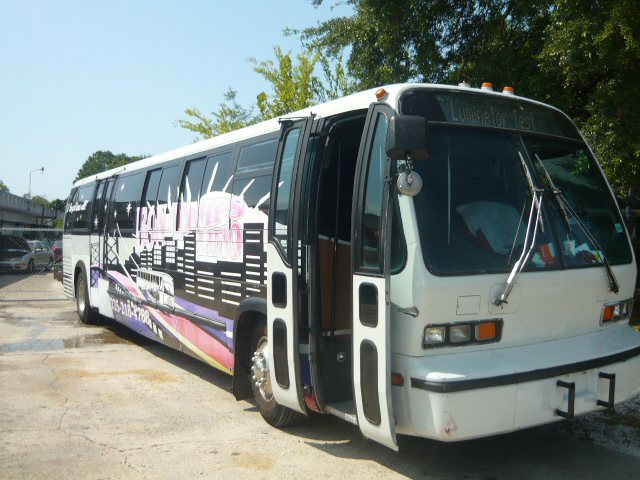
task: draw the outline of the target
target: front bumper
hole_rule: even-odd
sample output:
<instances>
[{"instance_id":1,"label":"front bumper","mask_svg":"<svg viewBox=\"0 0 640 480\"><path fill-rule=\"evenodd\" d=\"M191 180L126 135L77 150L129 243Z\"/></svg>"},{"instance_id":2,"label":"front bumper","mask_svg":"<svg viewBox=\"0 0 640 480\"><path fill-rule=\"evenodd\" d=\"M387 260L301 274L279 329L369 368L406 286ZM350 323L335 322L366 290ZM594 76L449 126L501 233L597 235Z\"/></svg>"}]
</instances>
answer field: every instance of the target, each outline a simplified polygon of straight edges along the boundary
<instances>
[{"instance_id":1,"label":"front bumper","mask_svg":"<svg viewBox=\"0 0 640 480\"><path fill-rule=\"evenodd\" d=\"M4 260L0 262L0 272L23 271L27 269L27 262L20 260L12 261L14 260Z\"/></svg>"},{"instance_id":2,"label":"front bumper","mask_svg":"<svg viewBox=\"0 0 640 480\"><path fill-rule=\"evenodd\" d=\"M396 432L448 441L456 441L503 433L559 420L565 416L578 415L601 409L610 401L617 403L627 400L640 392L640 334L624 324L586 335L523 346L463 353L433 355L419 358L396 355L393 359L394 371L401 373L407 381L403 387L393 387L393 402L397 420Z\"/></svg>"}]
</instances>

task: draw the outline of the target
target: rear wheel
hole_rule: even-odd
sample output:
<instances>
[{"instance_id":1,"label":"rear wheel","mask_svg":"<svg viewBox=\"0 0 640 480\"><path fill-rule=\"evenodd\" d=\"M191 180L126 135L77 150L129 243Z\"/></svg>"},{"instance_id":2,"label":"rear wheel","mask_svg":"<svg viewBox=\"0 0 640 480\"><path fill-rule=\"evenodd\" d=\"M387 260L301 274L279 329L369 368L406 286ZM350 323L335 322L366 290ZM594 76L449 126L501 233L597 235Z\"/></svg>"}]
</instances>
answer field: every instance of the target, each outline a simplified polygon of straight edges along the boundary
<instances>
[{"instance_id":1,"label":"rear wheel","mask_svg":"<svg viewBox=\"0 0 640 480\"><path fill-rule=\"evenodd\" d=\"M81 322L87 324L95 324L98 317L96 313L92 311L89 301L86 281L82 272L80 272L77 277L76 282L76 293L77 311Z\"/></svg>"},{"instance_id":2,"label":"rear wheel","mask_svg":"<svg viewBox=\"0 0 640 480\"><path fill-rule=\"evenodd\" d=\"M269 370L269 349L266 324L260 324L254 330L252 337L252 351L254 352L251 360L250 381L253 395L262 416L270 425L277 427L282 427L293 424L304 418L301 414L278 404L273 395L271 384L271 378Z\"/></svg>"},{"instance_id":3,"label":"rear wheel","mask_svg":"<svg viewBox=\"0 0 640 480\"><path fill-rule=\"evenodd\" d=\"M27 273L33 273L35 270L35 265L33 259L30 259L28 262L27 269Z\"/></svg>"}]
</instances>

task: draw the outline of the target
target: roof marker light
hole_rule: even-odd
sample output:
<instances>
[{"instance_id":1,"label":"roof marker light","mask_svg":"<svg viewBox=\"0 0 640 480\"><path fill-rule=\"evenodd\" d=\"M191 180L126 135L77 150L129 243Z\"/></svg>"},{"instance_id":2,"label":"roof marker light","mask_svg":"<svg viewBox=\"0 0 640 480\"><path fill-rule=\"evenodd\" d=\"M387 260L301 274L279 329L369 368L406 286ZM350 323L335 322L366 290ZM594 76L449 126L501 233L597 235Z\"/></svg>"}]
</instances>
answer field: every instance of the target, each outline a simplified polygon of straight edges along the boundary
<instances>
[{"instance_id":1,"label":"roof marker light","mask_svg":"<svg viewBox=\"0 0 640 480\"><path fill-rule=\"evenodd\" d=\"M383 101L381 100L385 99L388 94L388 92L383 88L379 88L375 93L376 99L379 101Z\"/></svg>"},{"instance_id":2,"label":"roof marker light","mask_svg":"<svg viewBox=\"0 0 640 480\"><path fill-rule=\"evenodd\" d=\"M461 82L457 85L460 87L469 88L471 88L471 84L465 81L466 82Z\"/></svg>"},{"instance_id":3,"label":"roof marker light","mask_svg":"<svg viewBox=\"0 0 640 480\"><path fill-rule=\"evenodd\" d=\"M486 91L493 91L493 84L490 82L483 82L481 88L481 90Z\"/></svg>"},{"instance_id":4,"label":"roof marker light","mask_svg":"<svg viewBox=\"0 0 640 480\"><path fill-rule=\"evenodd\" d=\"M512 86L504 86L502 93L507 95L511 95L511 96L515 95L515 88Z\"/></svg>"}]
</instances>

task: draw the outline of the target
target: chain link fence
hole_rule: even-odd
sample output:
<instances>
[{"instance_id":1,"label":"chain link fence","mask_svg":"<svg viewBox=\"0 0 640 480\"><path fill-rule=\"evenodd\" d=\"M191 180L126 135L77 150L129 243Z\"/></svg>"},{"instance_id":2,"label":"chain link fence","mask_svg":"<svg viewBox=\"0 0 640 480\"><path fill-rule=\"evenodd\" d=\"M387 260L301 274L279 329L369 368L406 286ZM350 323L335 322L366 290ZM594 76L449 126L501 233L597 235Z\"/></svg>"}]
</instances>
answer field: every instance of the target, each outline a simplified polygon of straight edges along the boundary
<instances>
[{"instance_id":1,"label":"chain link fence","mask_svg":"<svg viewBox=\"0 0 640 480\"><path fill-rule=\"evenodd\" d=\"M45 301L65 299L62 282L62 230L49 228L0 228L0 302L19 301Z\"/></svg>"}]
</instances>

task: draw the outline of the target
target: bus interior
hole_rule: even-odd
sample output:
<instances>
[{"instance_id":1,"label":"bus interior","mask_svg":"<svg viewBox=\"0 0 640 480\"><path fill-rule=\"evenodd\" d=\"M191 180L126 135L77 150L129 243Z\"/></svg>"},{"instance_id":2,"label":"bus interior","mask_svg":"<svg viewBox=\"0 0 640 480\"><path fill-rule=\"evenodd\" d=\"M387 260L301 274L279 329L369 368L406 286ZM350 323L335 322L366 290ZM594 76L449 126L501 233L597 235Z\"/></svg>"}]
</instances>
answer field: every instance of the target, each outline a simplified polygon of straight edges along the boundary
<instances>
[{"instance_id":1,"label":"bus interior","mask_svg":"<svg viewBox=\"0 0 640 480\"><path fill-rule=\"evenodd\" d=\"M366 117L366 110L330 118L325 125L328 135L318 156L320 167L318 187L315 197L315 221L316 234L310 237L317 240L316 257L319 268L315 270L315 287L312 279L311 288L316 288L320 293L309 297L319 299L314 309L312 302L312 318L318 318L319 322L311 322L310 327L315 335L311 335L312 353L315 346L317 371L314 379L315 395L320 408L332 406L341 410L353 411L352 360L352 323L351 238L352 200L357 159Z\"/></svg>"}]
</instances>

